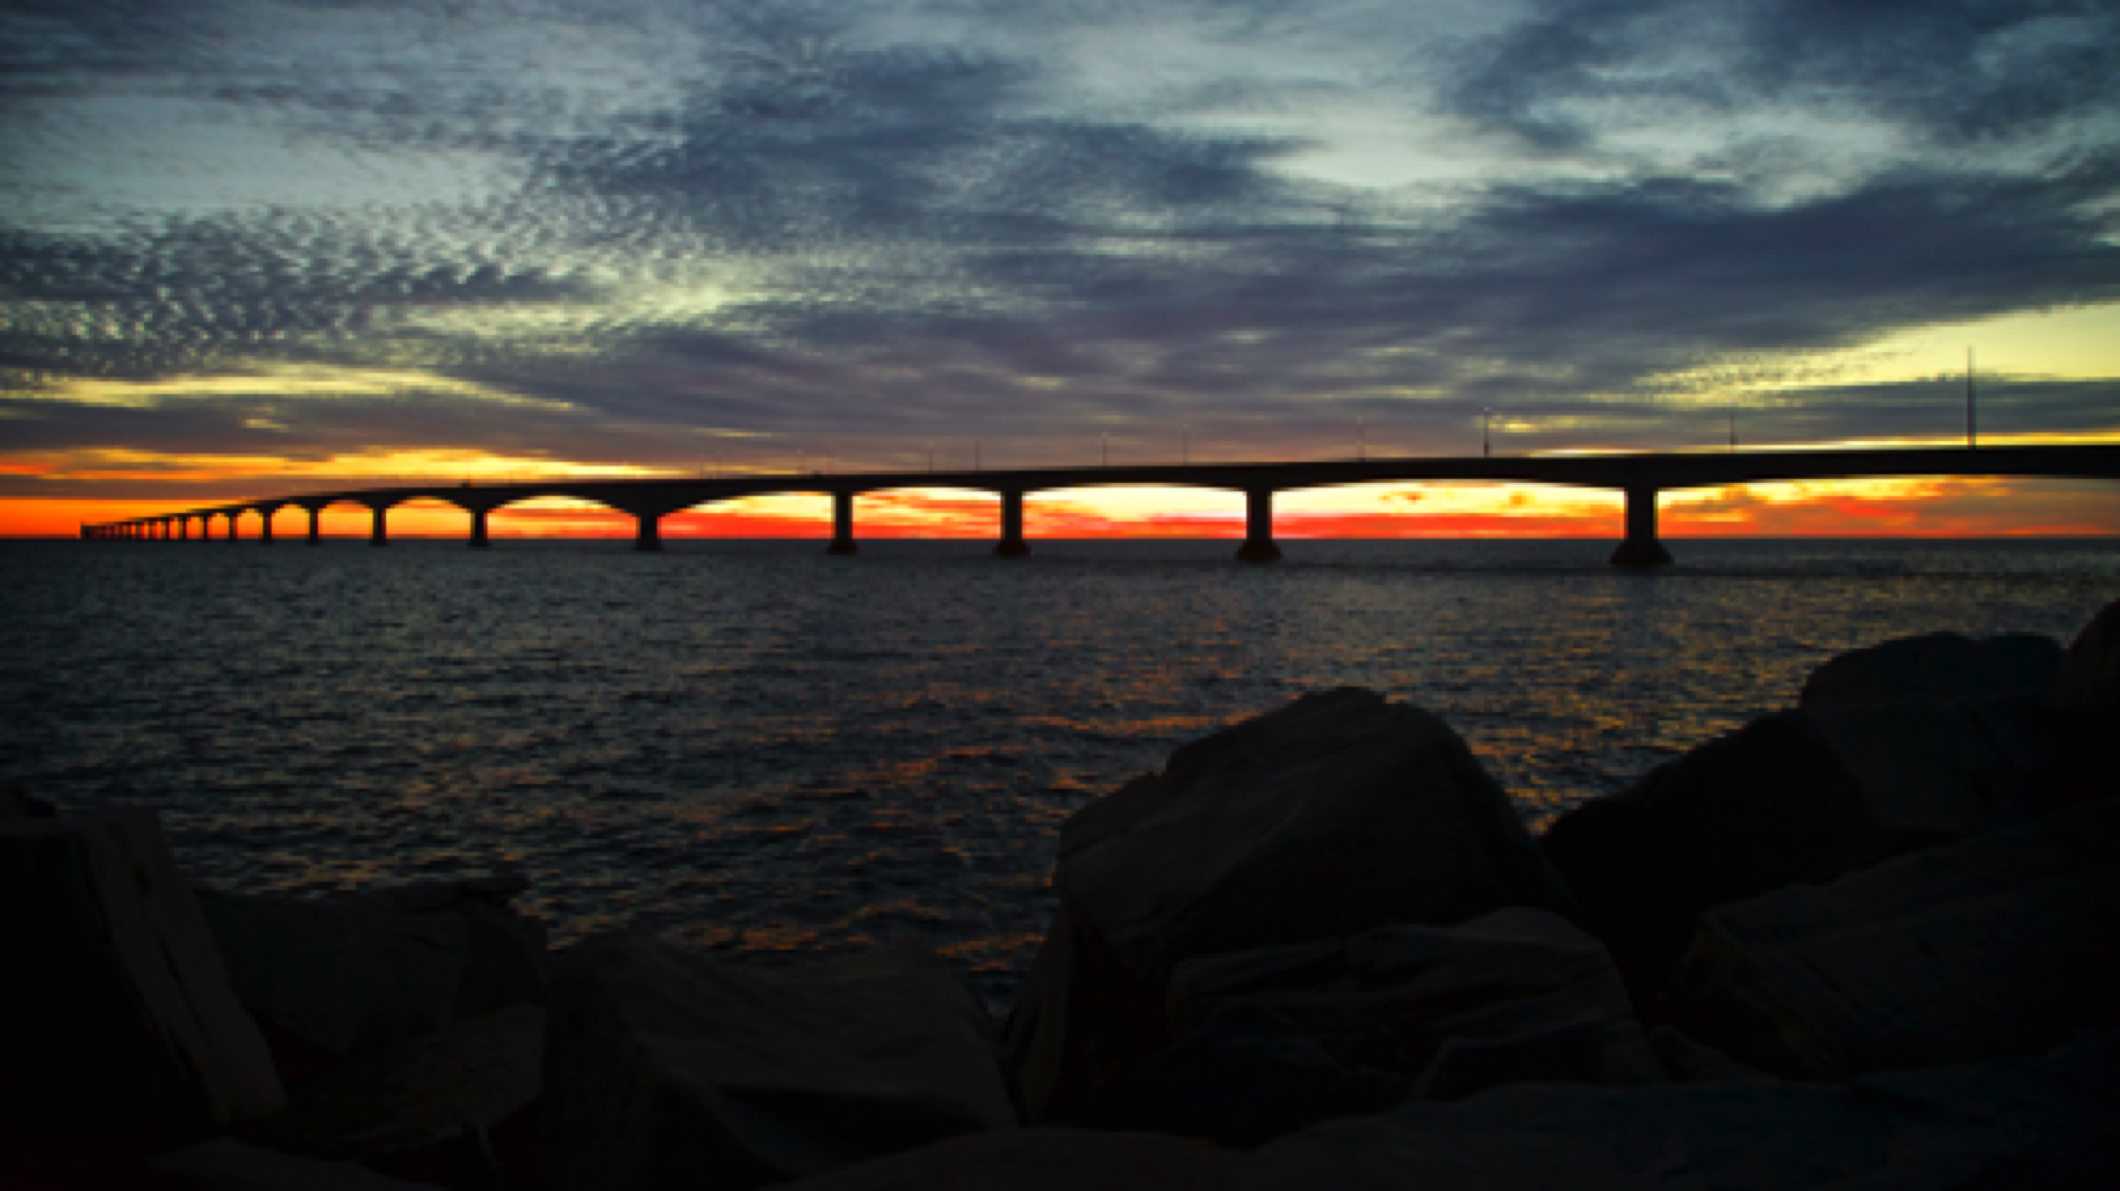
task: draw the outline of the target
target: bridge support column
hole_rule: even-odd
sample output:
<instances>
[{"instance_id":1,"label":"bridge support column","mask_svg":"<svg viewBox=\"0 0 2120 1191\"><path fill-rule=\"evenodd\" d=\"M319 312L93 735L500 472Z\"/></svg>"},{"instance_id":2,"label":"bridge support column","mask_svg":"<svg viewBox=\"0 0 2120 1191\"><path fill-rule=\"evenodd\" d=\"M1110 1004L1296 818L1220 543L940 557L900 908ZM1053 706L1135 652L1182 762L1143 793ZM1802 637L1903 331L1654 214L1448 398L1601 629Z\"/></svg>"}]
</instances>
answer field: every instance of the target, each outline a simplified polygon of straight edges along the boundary
<instances>
[{"instance_id":1,"label":"bridge support column","mask_svg":"<svg viewBox=\"0 0 2120 1191\"><path fill-rule=\"evenodd\" d=\"M858 553L858 546L854 536L854 494L849 491L833 492L834 524L834 535L825 553L832 555L852 555Z\"/></svg>"},{"instance_id":2,"label":"bridge support column","mask_svg":"<svg viewBox=\"0 0 2120 1191\"><path fill-rule=\"evenodd\" d=\"M239 540L239 510L231 510L226 514L228 521L227 540L232 542Z\"/></svg>"},{"instance_id":3,"label":"bridge support column","mask_svg":"<svg viewBox=\"0 0 2120 1191\"><path fill-rule=\"evenodd\" d=\"M659 524L660 514L636 514L637 526L636 538L633 550L641 552L659 552L664 548L659 534Z\"/></svg>"},{"instance_id":4,"label":"bridge support column","mask_svg":"<svg viewBox=\"0 0 2120 1191\"><path fill-rule=\"evenodd\" d=\"M999 557L1024 557L1030 552L1023 531L1023 491L1004 490L1001 494L1002 498L1001 536L992 553Z\"/></svg>"},{"instance_id":5,"label":"bridge support column","mask_svg":"<svg viewBox=\"0 0 2120 1191\"><path fill-rule=\"evenodd\" d=\"M261 544L268 545L273 543L272 524L273 516L277 509L259 509L262 522L259 538Z\"/></svg>"},{"instance_id":6,"label":"bridge support column","mask_svg":"<svg viewBox=\"0 0 2120 1191\"><path fill-rule=\"evenodd\" d=\"M387 518L387 506L371 506L372 516L372 525L370 543L371 547L380 547L388 545Z\"/></svg>"},{"instance_id":7,"label":"bridge support column","mask_svg":"<svg viewBox=\"0 0 2120 1191\"><path fill-rule=\"evenodd\" d=\"M1278 560L1283 556L1273 537L1272 510L1273 489L1255 489L1247 491L1247 536L1236 556L1241 561L1261 562Z\"/></svg>"},{"instance_id":8,"label":"bridge support column","mask_svg":"<svg viewBox=\"0 0 2120 1191\"><path fill-rule=\"evenodd\" d=\"M469 548L484 549L489 547L488 524L488 510L481 508L470 509L472 520L470 537L468 543Z\"/></svg>"},{"instance_id":9,"label":"bridge support column","mask_svg":"<svg viewBox=\"0 0 2120 1191\"><path fill-rule=\"evenodd\" d=\"M1625 539L1608 559L1611 564L1625 566L1653 566L1669 564L1674 559L1659 539L1657 527L1657 489L1652 487L1630 487L1625 490Z\"/></svg>"},{"instance_id":10,"label":"bridge support column","mask_svg":"<svg viewBox=\"0 0 2120 1191\"><path fill-rule=\"evenodd\" d=\"M187 540L189 536L188 531L189 519L188 515L175 518L175 539L180 541Z\"/></svg>"},{"instance_id":11,"label":"bridge support column","mask_svg":"<svg viewBox=\"0 0 2120 1191\"><path fill-rule=\"evenodd\" d=\"M321 507L310 507L307 509L309 520L307 539L307 545L316 546L320 544L320 527Z\"/></svg>"}]
</instances>

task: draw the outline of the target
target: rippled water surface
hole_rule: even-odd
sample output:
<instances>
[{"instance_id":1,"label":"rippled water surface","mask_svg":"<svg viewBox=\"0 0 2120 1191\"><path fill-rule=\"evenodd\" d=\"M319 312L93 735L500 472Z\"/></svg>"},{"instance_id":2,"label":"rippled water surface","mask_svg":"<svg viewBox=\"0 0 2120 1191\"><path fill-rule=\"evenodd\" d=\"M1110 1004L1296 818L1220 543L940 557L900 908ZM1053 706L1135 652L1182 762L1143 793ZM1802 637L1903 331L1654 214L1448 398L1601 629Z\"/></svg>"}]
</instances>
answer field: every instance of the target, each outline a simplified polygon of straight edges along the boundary
<instances>
[{"instance_id":1,"label":"rippled water surface","mask_svg":"<svg viewBox=\"0 0 2120 1191\"><path fill-rule=\"evenodd\" d=\"M354 543L0 543L0 780L75 807L127 803L159 806L183 861L208 884L304 891L518 864L535 884L521 904L547 917L558 940L639 919L694 943L758 954L839 950L910 930L933 936L996 996L1028 959L1051 907L1043 888L1057 824L1084 801L1161 762L1175 744L1313 689L1357 683L1438 712L1462 732L1534 824L1762 711L1791 703L1808 669L1842 649L1927 630L2043 632L2065 639L2120 589L2120 541L2054 543L1674 542L1681 564L1647 576L1605 568L1603 543L1290 542L1280 565L1238 566L1228 542L1037 543L1033 558L1000 562L976 542L870 542L858 558L825 558L818 543L681 543L664 555L631 554L622 543L503 543L485 553L442 542Z\"/></svg>"}]
</instances>

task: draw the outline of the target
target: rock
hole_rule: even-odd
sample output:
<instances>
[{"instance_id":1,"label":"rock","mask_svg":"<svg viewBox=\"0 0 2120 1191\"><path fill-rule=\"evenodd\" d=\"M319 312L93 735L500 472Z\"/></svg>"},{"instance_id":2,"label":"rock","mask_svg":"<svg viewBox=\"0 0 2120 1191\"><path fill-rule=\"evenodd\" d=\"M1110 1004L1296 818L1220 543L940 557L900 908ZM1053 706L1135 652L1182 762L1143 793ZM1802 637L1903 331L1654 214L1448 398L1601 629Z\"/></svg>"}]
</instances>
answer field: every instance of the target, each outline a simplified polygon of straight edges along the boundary
<instances>
[{"instance_id":1,"label":"rock","mask_svg":"<svg viewBox=\"0 0 2120 1191\"><path fill-rule=\"evenodd\" d=\"M1666 1074L1675 1083L1750 1082L1766 1081L1774 1078L1758 1069L1736 1061L1718 1051L1699 1043L1677 1028L1664 1023L1648 1030L1648 1040Z\"/></svg>"},{"instance_id":2,"label":"rock","mask_svg":"<svg viewBox=\"0 0 2120 1191\"><path fill-rule=\"evenodd\" d=\"M1409 1096L1413 1101L1451 1101L1514 1084L1580 1083L1619 1086L1647 1086L1672 1082L1638 1022L1629 1020L1610 1022L1584 1022L1498 1039L1456 1039L1446 1042Z\"/></svg>"},{"instance_id":3,"label":"rock","mask_svg":"<svg viewBox=\"0 0 2120 1191\"><path fill-rule=\"evenodd\" d=\"M2082 1038L2041 1059L1903 1072L1862 1078L1851 1085L1778 1082L1723 1083L1623 1089L1564 1084L1514 1086L1447 1104L1410 1104L1376 1116L1321 1124L1225 1162L1230 1191L1312 1188L1663 1187L1742 1187L1752 1191L1861 1187L1868 1191L1926 1191L1941 1187L2106 1188L2120 1183L2120 1088L2109 1076L2120 1061L2120 1036Z\"/></svg>"},{"instance_id":4,"label":"rock","mask_svg":"<svg viewBox=\"0 0 2120 1191\"><path fill-rule=\"evenodd\" d=\"M1664 1078L1635 1022L1623 986L1602 944L1547 911L1512 909L1488 914L1456 928L1387 926L1350 937L1193 959L1180 965L1169 984L1168 1005L1174 1041L1115 1079L1097 1100L1094 1124L1204 1137L1229 1146L1249 1147L1321 1119L1377 1111L1416 1092L1422 1073L1455 1052L1449 1071L1432 1075L1434 1095L1460 1095L1499 1078L1637 1081L1634 1068ZM1608 1051L1614 1056L1603 1068L1591 1056ZM1631 1044L1637 1055L1623 1060L1618 1051Z\"/></svg>"},{"instance_id":5,"label":"rock","mask_svg":"<svg viewBox=\"0 0 2120 1191\"><path fill-rule=\"evenodd\" d=\"M1840 654L1817 668L1806 681L1799 699L1800 707L1861 706L1901 702L1949 703L2014 694L2046 696L2053 685L2062 660L2062 648L2050 637L2028 634L2005 634L1979 640L1948 632L1896 639Z\"/></svg>"},{"instance_id":6,"label":"rock","mask_svg":"<svg viewBox=\"0 0 2120 1191\"><path fill-rule=\"evenodd\" d=\"M1231 1191L1402 1191L1407 1188L1743 1187L1750 1191L1929 1191L1943 1187L2105 1191L2120 1181L2120 1086L2110 1076L2120 1064L2120 1035L2080 1037L2044 1058L1866 1076L1847 1085L1770 1081L1622 1088L1561 1084L1515 1086L1450 1103L1412 1103L1370 1117L1320 1124L1246 1154L1151 1134L1037 1128L965 1137L794 1184L789 1191L1033 1191L1040 1188L1213 1188Z\"/></svg>"},{"instance_id":7,"label":"rock","mask_svg":"<svg viewBox=\"0 0 2120 1191\"><path fill-rule=\"evenodd\" d=\"M1798 885L1708 913L1672 982L1673 1007L1701 1038L1739 1060L1781 1075L1834 1079L1884 1069L1972 1062L2041 1052L2080 1030L2120 1027L2120 952L2112 928L2120 912L2120 799L2105 799L2005 831L1908 856L1823 886Z\"/></svg>"},{"instance_id":8,"label":"rock","mask_svg":"<svg viewBox=\"0 0 2120 1191\"><path fill-rule=\"evenodd\" d=\"M304 1042L341 1057L434 1033L448 1024L519 1003L542 1003L545 998L545 933L541 924L506 907L505 898L521 886L511 878L429 882L325 898L204 894L200 900L241 1002L255 1014Z\"/></svg>"},{"instance_id":9,"label":"rock","mask_svg":"<svg viewBox=\"0 0 2120 1191\"><path fill-rule=\"evenodd\" d=\"M7 972L0 989L0 1113L70 1133L125 1135L140 1129L181 1131L227 1123L277 1109L285 1096L258 1028L240 1007L190 887L174 864L153 811L115 810L53 818L21 818L0 822L0 946Z\"/></svg>"},{"instance_id":10,"label":"rock","mask_svg":"<svg viewBox=\"0 0 2120 1191\"><path fill-rule=\"evenodd\" d=\"M963 1133L1014 1127L1017 1118L993 1046L987 1013L942 959L909 945L794 969L766 971L739 968L639 934L594 939L567 952L556 975L541 1105L548 1181L553 1188L635 1189L697 1184L740 1189L797 1178Z\"/></svg>"},{"instance_id":11,"label":"rock","mask_svg":"<svg viewBox=\"0 0 2120 1191\"><path fill-rule=\"evenodd\" d=\"M29 819L52 819L58 817L58 809L55 803L22 790L10 788L0 788L0 822Z\"/></svg>"},{"instance_id":12,"label":"rock","mask_svg":"<svg viewBox=\"0 0 2120 1191\"><path fill-rule=\"evenodd\" d=\"M1162 774L1144 776L1075 813L1062 829L1054 883L1063 905L1010 1016L1007 1044L1026 1111L1036 1121L1079 1120L1109 1076L1170 1041L1161 1005L1173 969L1190 958L1350 935L1391 922L1449 926L1508 905L1567 910L1571 900L1519 823L1511 804L1455 733L1434 716L1354 688L1311 695L1175 751Z\"/></svg>"},{"instance_id":13,"label":"rock","mask_svg":"<svg viewBox=\"0 0 2120 1191\"><path fill-rule=\"evenodd\" d=\"M2058 669L2052 689L2052 702L2061 709L2086 721L2120 731L2120 599L2108 604L2085 626L2070 645Z\"/></svg>"},{"instance_id":14,"label":"rock","mask_svg":"<svg viewBox=\"0 0 2120 1191\"><path fill-rule=\"evenodd\" d=\"M274 1152L221 1137L162 1155L145 1164L146 1171L165 1180L167 1185L190 1191L440 1191L434 1184L401 1181L352 1163L319 1160Z\"/></svg>"},{"instance_id":15,"label":"rock","mask_svg":"<svg viewBox=\"0 0 2120 1191\"><path fill-rule=\"evenodd\" d=\"M365 1159L441 1143L469 1130L482 1134L533 1101L539 1092L546 1014L538 1005L518 1004L492 1014L456 1023L435 1034L396 1043L361 1055L300 1088L283 1110L244 1129L244 1138L275 1150L319 1158Z\"/></svg>"},{"instance_id":16,"label":"rock","mask_svg":"<svg viewBox=\"0 0 2120 1191\"><path fill-rule=\"evenodd\" d=\"M1143 1133L1121 1133L1046 1126L971 1135L896 1156L876 1160L792 1185L806 1191L1085 1191L1222 1191L1227 1186L1224 1155L1209 1143Z\"/></svg>"},{"instance_id":17,"label":"rock","mask_svg":"<svg viewBox=\"0 0 2120 1191\"><path fill-rule=\"evenodd\" d=\"M1611 948L1639 1004L1651 1004L1701 912L1799 882L1828 881L1913 850L1974 835L2049 812L2076 796L2055 774L2070 747L2067 733L2040 699L2022 695L1948 705L1915 703L1804 708L1765 716L1658 769L1621 795L1584 803L1556 819L1541 841L1547 855L1581 901L1586 921Z\"/></svg>"}]
</instances>

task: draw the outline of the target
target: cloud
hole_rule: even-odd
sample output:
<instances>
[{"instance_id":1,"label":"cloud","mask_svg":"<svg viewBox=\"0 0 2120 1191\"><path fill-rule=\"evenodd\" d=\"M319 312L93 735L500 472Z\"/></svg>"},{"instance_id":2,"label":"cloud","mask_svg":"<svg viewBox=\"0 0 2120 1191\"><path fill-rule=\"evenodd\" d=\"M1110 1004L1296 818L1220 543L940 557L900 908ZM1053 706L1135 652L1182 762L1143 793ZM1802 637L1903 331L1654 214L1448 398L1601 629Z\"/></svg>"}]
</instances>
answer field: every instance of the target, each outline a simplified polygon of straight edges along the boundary
<instances>
[{"instance_id":1,"label":"cloud","mask_svg":"<svg viewBox=\"0 0 2120 1191\"><path fill-rule=\"evenodd\" d=\"M4 141L36 166L5 186L35 201L0 219L0 404L13 446L317 453L433 448L685 465L719 452L756 464L803 450L889 466L978 440L995 465L1088 459L1109 437L1119 457L1168 457L1184 426L1200 457L1349 453L1358 418L1378 451L1470 451L1489 405L1505 448L1697 446L1720 438L1723 392L1740 390L1748 443L1950 434L1948 390L1932 377L1876 378L1846 356L1906 328L2061 305L2120 303L2120 154L2113 153L2115 14L2103 7L1612 3L1412 9L1394 5L605 4L565 8L232 2L205 7L17 6L0 25ZM1352 113L1401 112L1413 156L1445 129L1470 160L1458 181L1396 188L1336 183L1300 167ZM2115 382L2014 375L1983 386L2000 424L2058 433L2112 432ZM431 378L382 390L240 392L227 378L368 374ZM106 108L159 137L133 165L98 147ZM93 177L105 196L61 217L59 197ZM473 396L527 400L498 419ZM137 396L122 412L87 394Z\"/></svg>"}]
</instances>

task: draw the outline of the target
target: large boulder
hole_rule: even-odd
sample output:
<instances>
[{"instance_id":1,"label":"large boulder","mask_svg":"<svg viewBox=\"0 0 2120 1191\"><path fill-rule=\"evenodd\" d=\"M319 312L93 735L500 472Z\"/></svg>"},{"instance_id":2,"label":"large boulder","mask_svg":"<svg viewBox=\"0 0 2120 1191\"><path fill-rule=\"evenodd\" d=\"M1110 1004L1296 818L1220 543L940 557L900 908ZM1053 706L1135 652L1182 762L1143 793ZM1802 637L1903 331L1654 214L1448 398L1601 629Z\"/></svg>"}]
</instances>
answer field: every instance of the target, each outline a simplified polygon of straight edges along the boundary
<instances>
[{"instance_id":1,"label":"large boulder","mask_svg":"<svg viewBox=\"0 0 2120 1191\"><path fill-rule=\"evenodd\" d=\"M1767 715L1652 772L1623 794L1584 803L1556 819L1541 840L1546 853L1580 900L1586 922L1609 944L1640 1004L1649 1004L1684 948L1700 912L1799 882L1823 882L1914 850L1967 837L2049 813L2078 795L2059 775L2074 746L2070 733L2040 697L2019 695L1948 704L1910 702L1809 707Z\"/></svg>"},{"instance_id":2,"label":"large boulder","mask_svg":"<svg viewBox=\"0 0 2120 1191\"><path fill-rule=\"evenodd\" d=\"M201 904L242 1005L270 1026L338 1059L433 1033L453 1022L488 1014L512 1004L539 1004L545 1000L546 935L542 924L511 909L506 900L525 886L519 876L431 881L322 898L201 893Z\"/></svg>"},{"instance_id":3,"label":"large boulder","mask_svg":"<svg viewBox=\"0 0 2120 1191\"><path fill-rule=\"evenodd\" d=\"M592 939L566 953L555 975L540 1108L548 1186L613 1191L682 1186L753 1187L794 1179L967 1132L1013 1127L1017 1118L996 1056L987 1012L940 957L910 944L787 970L748 970L637 933Z\"/></svg>"},{"instance_id":4,"label":"large boulder","mask_svg":"<svg viewBox=\"0 0 2120 1191\"><path fill-rule=\"evenodd\" d=\"M1075 813L1062 828L1053 883L1062 904L1010 1018L1007 1043L1027 1114L1040 1122L1084 1120L1104 1083L1171 1040L1162 1005L1174 969L1191 958L1349 936L1384 924L1453 925L1510 905L1568 911L1571 899L1522 827L1510 802L1454 732L1432 714L1394 704L1367 690L1343 689L1314 695L1176 750L1162 773L1144 776Z\"/></svg>"},{"instance_id":5,"label":"large boulder","mask_svg":"<svg viewBox=\"0 0 2120 1191\"><path fill-rule=\"evenodd\" d=\"M1741 1187L1754 1191L1860 1187L1870 1191L1926 1191L1942 1187L2103 1189L2120 1183L2120 1087L2110 1077L2120 1058L2120 1036L2084 1037L2040 1059L1890 1073L1846 1085L1768 1081L1621 1089L1563 1084L1514 1086L1448 1104L1411 1104L1376 1116L1321 1124L1226 1162L1230 1190L1540 1187Z\"/></svg>"},{"instance_id":6,"label":"large boulder","mask_svg":"<svg viewBox=\"0 0 2120 1191\"><path fill-rule=\"evenodd\" d=\"M2082 1037L2039 1059L1891 1073L1839 1084L1762 1081L1638 1088L1551 1084L1512 1087L1450 1103L1411 1103L1373 1116L1316 1125L1246 1154L1154 1134L1039 1128L962 1138L801 1182L789 1191L1034 1191L1045 1188L1215 1188L1230 1191L1402 1191L1406 1188L1742 1187L1752 1191L1931 1191L1942 1186L2103 1191L2120 1183L2120 1083L2110 1077L2120 1059L2120 1036Z\"/></svg>"},{"instance_id":7,"label":"large boulder","mask_svg":"<svg viewBox=\"0 0 2120 1191\"><path fill-rule=\"evenodd\" d=\"M2037 1053L2081 1030L2120 1028L2120 952L2113 935L2120 897L2120 799L2104 799L2005 831L1905 857L1822 886L1798 885L1708 913L1671 984L1672 1006L1702 1039L1744 1062L1791 1077L1834 1078L1886 1069L1968 1062Z\"/></svg>"},{"instance_id":8,"label":"large boulder","mask_svg":"<svg viewBox=\"0 0 2120 1191\"><path fill-rule=\"evenodd\" d=\"M0 1021L0 1119L37 1123L37 1130L122 1144L119 1140L212 1128L275 1110L286 1098L263 1037L239 1004L191 888L174 863L153 811L115 810L55 817L16 817L0 822Z\"/></svg>"},{"instance_id":9,"label":"large boulder","mask_svg":"<svg viewBox=\"0 0 2120 1191\"><path fill-rule=\"evenodd\" d=\"M227 1137L219 1137L155 1157L142 1166L142 1172L157 1181L149 1185L181 1191L442 1191L437 1184L400 1180L353 1163L301 1157L252 1146Z\"/></svg>"},{"instance_id":10,"label":"large boulder","mask_svg":"<svg viewBox=\"0 0 2120 1191\"><path fill-rule=\"evenodd\" d=\"M2120 730L2120 599L2108 604L2084 627L2070 645L2057 671L2052 690L2053 703L2068 713L2108 731Z\"/></svg>"},{"instance_id":11,"label":"large boulder","mask_svg":"<svg viewBox=\"0 0 2120 1191\"><path fill-rule=\"evenodd\" d=\"M441 1031L369 1051L298 1087L283 1110L245 1126L242 1137L272 1150L323 1159L365 1160L442 1144L468 1131L482 1136L533 1102L539 1093L546 1013L536 1005L518 1004L496 1012L452 1024Z\"/></svg>"},{"instance_id":12,"label":"large boulder","mask_svg":"<svg viewBox=\"0 0 2120 1191\"><path fill-rule=\"evenodd\" d=\"M1115 1079L1099 1100L1096 1124L1209 1138L1226 1145L1250 1147L1321 1119L1376 1111L1414 1094L1451 1099L1500 1082L1567 1079L1630 1084L1666 1078L1633 1013L1621 982L1602 944L1547 911L1509 908L1453 928L1388 925L1358 935L1192 959L1180 965L1170 981L1167 1004L1175 1040Z\"/></svg>"},{"instance_id":13,"label":"large boulder","mask_svg":"<svg viewBox=\"0 0 2120 1191\"><path fill-rule=\"evenodd\" d=\"M2053 686L2064 655L2060 644L2049 637L2031 634L2004 634L1977 640L1956 633L1942 632L1896 639L1838 655L1817 668L1805 682L1798 702L1802 707L1857 706L1905 702L1947 703L2015 694L2045 697Z\"/></svg>"}]
</instances>

